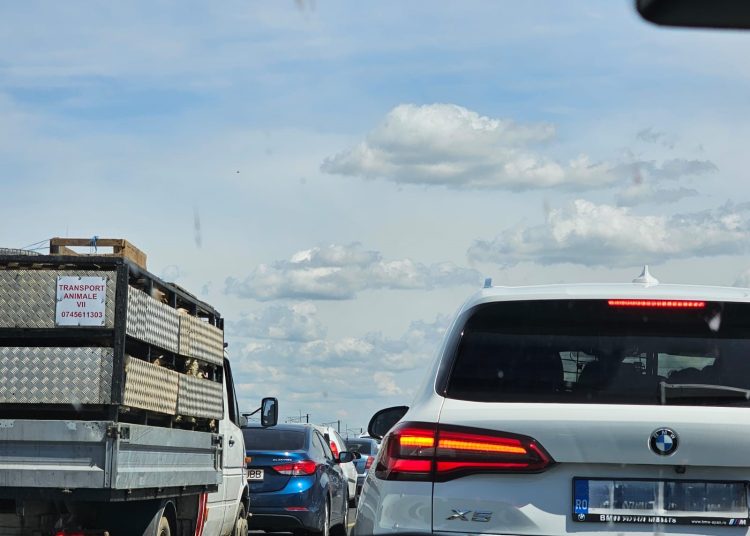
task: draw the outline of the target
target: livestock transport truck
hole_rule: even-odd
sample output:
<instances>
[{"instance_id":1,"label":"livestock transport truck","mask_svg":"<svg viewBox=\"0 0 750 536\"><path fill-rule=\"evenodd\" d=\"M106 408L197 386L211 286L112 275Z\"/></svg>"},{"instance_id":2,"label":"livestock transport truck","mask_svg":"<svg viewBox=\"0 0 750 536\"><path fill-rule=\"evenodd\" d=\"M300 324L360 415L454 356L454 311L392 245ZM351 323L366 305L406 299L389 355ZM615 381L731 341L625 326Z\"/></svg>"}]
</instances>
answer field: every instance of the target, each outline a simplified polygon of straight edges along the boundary
<instances>
[{"instance_id":1,"label":"livestock transport truck","mask_svg":"<svg viewBox=\"0 0 750 536\"><path fill-rule=\"evenodd\" d=\"M215 309L173 283L164 282L146 270L146 255L124 240L99 240L97 246L112 245L113 254L77 254L69 245L83 245L89 241L52 239L49 255L30 255L0 250L0 535L76 536L81 535L246 536L248 501L244 443L230 364L224 353L223 319Z\"/></svg>"}]
</instances>

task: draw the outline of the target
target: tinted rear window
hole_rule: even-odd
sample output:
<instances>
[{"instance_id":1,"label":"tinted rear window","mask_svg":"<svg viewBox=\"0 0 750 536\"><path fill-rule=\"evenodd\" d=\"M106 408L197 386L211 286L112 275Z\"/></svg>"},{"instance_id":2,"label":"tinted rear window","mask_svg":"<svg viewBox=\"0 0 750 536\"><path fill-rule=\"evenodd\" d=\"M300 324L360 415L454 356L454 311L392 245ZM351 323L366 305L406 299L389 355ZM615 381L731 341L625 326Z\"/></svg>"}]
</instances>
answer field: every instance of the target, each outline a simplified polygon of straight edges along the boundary
<instances>
[{"instance_id":1,"label":"tinted rear window","mask_svg":"<svg viewBox=\"0 0 750 536\"><path fill-rule=\"evenodd\" d=\"M281 430L270 428L252 428L248 429L243 429L243 433L247 450L261 450L286 451L303 450L305 447L305 439L306 435L304 431L290 430Z\"/></svg>"},{"instance_id":2,"label":"tinted rear window","mask_svg":"<svg viewBox=\"0 0 750 536\"><path fill-rule=\"evenodd\" d=\"M368 455L375 454L375 448L372 442L368 441L348 440L346 441L347 449L350 451Z\"/></svg>"},{"instance_id":3,"label":"tinted rear window","mask_svg":"<svg viewBox=\"0 0 750 536\"><path fill-rule=\"evenodd\" d=\"M447 383L447 397L478 401L650 404L749 405L739 390L750 389L750 319L747 304L725 303L707 303L704 308L692 310L610 307L605 300L566 300L562 301L506 302L480 306L466 323ZM706 385L728 387L736 389L708 389Z\"/></svg>"}]
</instances>

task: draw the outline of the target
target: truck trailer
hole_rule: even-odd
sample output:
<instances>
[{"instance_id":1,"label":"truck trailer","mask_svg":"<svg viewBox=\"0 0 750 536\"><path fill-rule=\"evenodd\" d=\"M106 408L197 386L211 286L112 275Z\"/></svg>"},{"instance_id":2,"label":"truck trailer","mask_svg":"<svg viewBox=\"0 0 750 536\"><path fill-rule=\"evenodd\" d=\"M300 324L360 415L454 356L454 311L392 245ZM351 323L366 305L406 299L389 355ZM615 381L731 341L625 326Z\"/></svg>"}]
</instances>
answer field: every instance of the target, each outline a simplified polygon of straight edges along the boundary
<instances>
[{"instance_id":1,"label":"truck trailer","mask_svg":"<svg viewBox=\"0 0 750 536\"><path fill-rule=\"evenodd\" d=\"M0 252L0 535L69 536L81 535L246 536L247 530L248 493L240 415L229 361L225 355L224 321L218 311L174 283L165 282L146 269L146 255L124 240L99 241L97 247L113 245L113 254L78 254L70 247L83 241L54 239L48 255L31 255L15 251Z\"/></svg>"}]
</instances>

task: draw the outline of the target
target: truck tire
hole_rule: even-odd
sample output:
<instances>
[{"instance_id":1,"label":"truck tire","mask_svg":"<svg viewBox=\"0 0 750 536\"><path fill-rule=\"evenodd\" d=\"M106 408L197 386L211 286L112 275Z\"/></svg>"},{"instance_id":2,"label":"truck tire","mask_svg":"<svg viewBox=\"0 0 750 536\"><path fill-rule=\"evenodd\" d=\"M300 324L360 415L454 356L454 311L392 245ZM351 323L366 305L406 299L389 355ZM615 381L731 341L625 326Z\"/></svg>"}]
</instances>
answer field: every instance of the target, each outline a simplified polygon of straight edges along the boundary
<instances>
[{"instance_id":1,"label":"truck tire","mask_svg":"<svg viewBox=\"0 0 750 536\"><path fill-rule=\"evenodd\" d=\"M240 503L237 515L231 536L247 536L249 530L245 506L244 503Z\"/></svg>"}]
</instances>

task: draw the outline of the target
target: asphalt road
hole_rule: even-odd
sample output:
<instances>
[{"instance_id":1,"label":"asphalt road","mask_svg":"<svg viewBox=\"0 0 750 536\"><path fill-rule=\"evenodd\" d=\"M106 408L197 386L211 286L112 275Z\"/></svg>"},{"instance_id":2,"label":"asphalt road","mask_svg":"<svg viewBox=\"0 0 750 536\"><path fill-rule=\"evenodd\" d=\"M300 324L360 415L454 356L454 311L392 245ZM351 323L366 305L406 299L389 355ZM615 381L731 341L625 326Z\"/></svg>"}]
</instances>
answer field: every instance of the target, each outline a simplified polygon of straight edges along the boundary
<instances>
[{"instance_id":1,"label":"asphalt road","mask_svg":"<svg viewBox=\"0 0 750 536\"><path fill-rule=\"evenodd\" d=\"M349 525L348 529L351 530L351 529L354 524L356 517L356 509L350 509L349 512ZM262 531L254 531L250 530L249 534L257 535L266 534ZM292 534L290 533L274 533L277 534Z\"/></svg>"}]
</instances>

